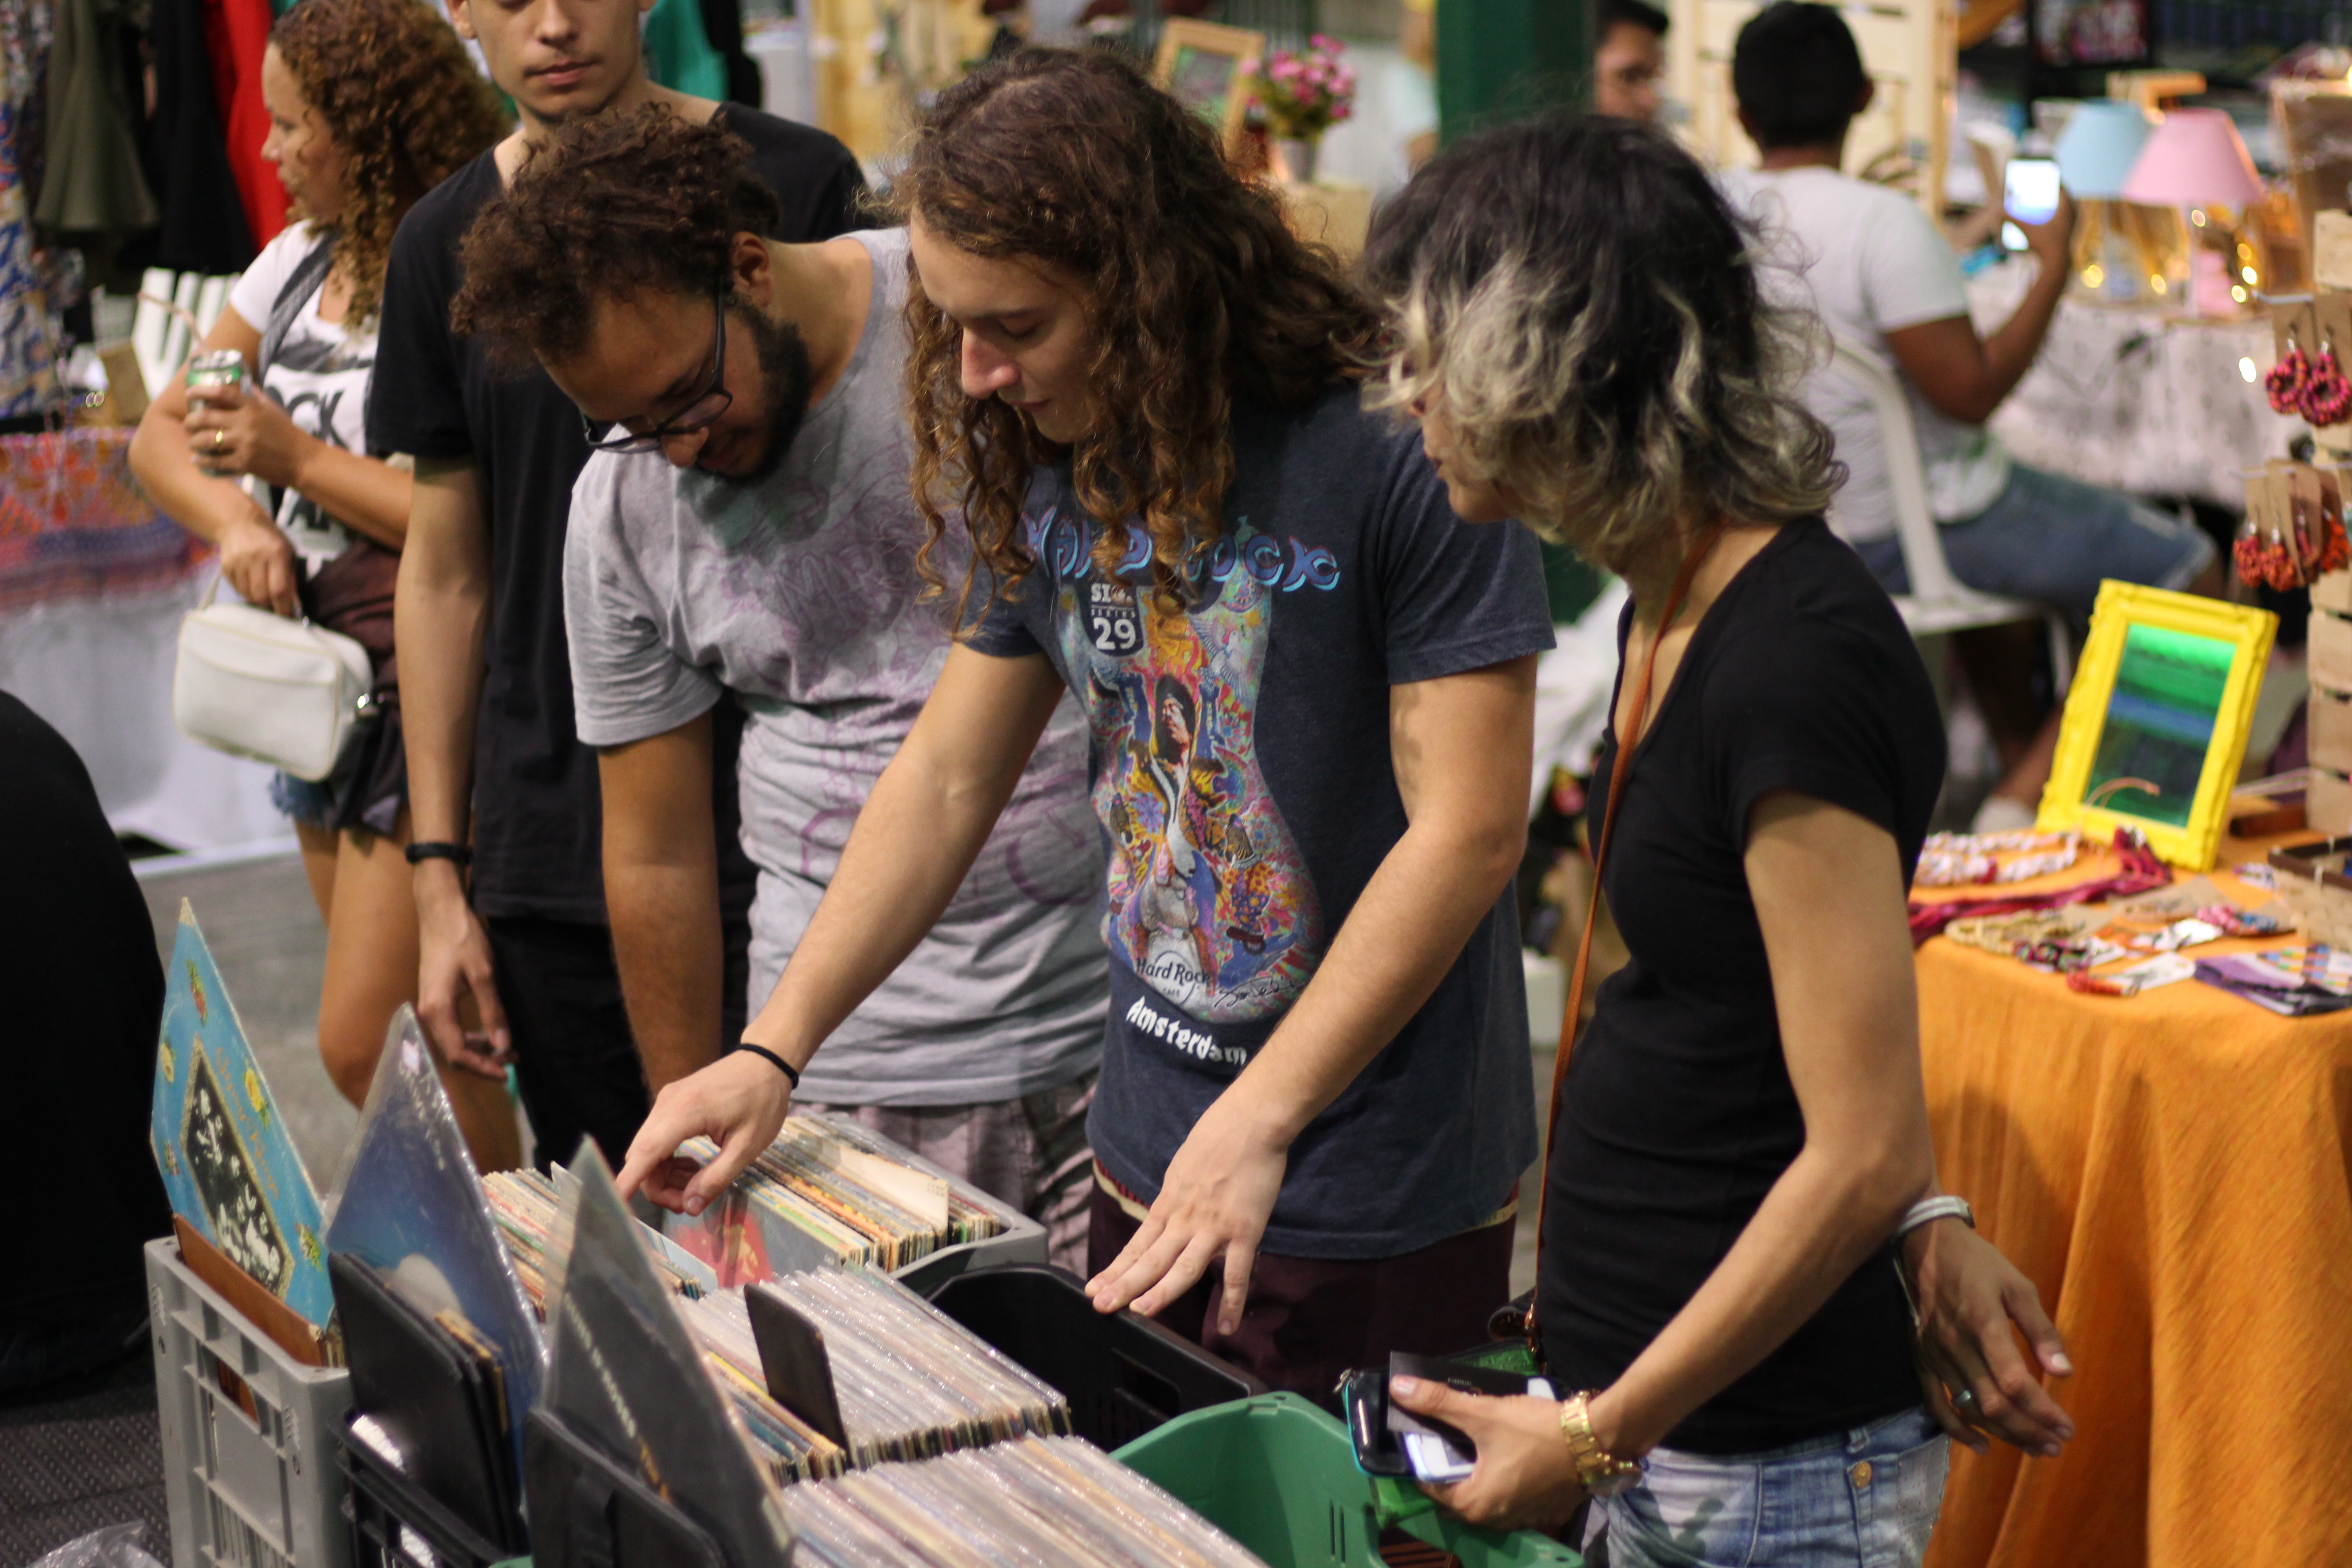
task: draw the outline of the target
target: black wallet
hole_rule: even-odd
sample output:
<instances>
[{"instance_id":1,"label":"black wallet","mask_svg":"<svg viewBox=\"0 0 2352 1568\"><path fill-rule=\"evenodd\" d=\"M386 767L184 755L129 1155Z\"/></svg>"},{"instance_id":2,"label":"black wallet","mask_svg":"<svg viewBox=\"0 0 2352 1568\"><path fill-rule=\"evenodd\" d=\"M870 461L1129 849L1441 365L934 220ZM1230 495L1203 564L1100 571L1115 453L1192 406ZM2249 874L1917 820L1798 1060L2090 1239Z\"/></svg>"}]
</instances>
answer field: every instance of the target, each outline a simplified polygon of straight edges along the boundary
<instances>
[{"instance_id":1,"label":"black wallet","mask_svg":"<svg viewBox=\"0 0 2352 1568\"><path fill-rule=\"evenodd\" d=\"M1352 1370L1342 1376L1338 1389L1359 1467L1368 1474L1433 1480L1459 1479L1476 1455L1475 1444L1456 1427L1430 1417L1415 1415L1391 1404L1387 1387L1391 1375L1403 1375L1443 1384L1460 1391L1496 1396L1526 1394L1532 1382L1525 1373L1393 1351L1387 1368ZM1462 1468L1460 1474L1433 1472L1416 1463L1409 1437L1433 1437L1443 1447L1432 1452Z\"/></svg>"},{"instance_id":2,"label":"black wallet","mask_svg":"<svg viewBox=\"0 0 2352 1568\"><path fill-rule=\"evenodd\" d=\"M466 1525L499 1547L520 1552L528 1547L501 1371L489 1347L437 1321L391 1288L379 1269L349 1254L335 1254L328 1260L356 1409L371 1415L400 1451L404 1475Z\"/></svg>"}]
</instances>

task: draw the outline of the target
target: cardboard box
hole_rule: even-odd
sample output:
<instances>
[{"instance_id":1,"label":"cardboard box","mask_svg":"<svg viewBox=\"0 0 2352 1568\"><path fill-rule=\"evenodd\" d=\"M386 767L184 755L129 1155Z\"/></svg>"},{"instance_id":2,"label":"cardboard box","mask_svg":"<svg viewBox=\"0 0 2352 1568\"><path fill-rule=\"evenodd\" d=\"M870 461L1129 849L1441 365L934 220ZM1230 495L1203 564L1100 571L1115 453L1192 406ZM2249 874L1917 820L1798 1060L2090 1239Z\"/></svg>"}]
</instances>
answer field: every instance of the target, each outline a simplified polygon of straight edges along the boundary
<instances>
[{"instance_id":1,"label":"cardboard box","mask_svg":"<svg viewBox=\"0 0 2352 1568\"><path fill-rule=\"evenodd\" d=\"M2352 213L2339 210L2320 210L2314 219L2314 251L2311 274L2315 286L2352 289ZM2352 109L2352 100L2347 100L2347 107Z\"/></svg>"},{"instance_id":2,"label":"cardboard box","mask_svg":"<svg viewBox=\"0 0 2352 1568\"><path fill-rule=\"evenodd\" d=\"M2307 712L2308 753L2311 763L2344 774L2352 774L2352 697L2315 689L2309 695Z\"/></svg>"},{"instance_id":3,"label":"cardboard box","mask_svg":"<svg viewBox=\"0 0 2352 1568\"><path fill-rule=\"evenodd\" d=\"M2311 604L2316 609L2330 611L2340 616L2352 616L2352 571L2340 570L2323 574L2312 583L2309 589ZM2347 493L2352 493L2352 487L2347 487Z\"/></svg>"},{"instance_id":4,"label":"cardboard box","mask_svg":"<svg viewBox=\"0 0 2352 1568\"><path fill-rule=\"evenodd\" d=\"M2310 680L2315 687L2337 693L2352 693L2352 618L2315 607L2308 624L2307 667Z\"/></svg>"},{"instance_id":5,"label":"cardboard box","mask_svg":"<svg viewBox=\"0 0 2352 1568\"><path fill-rule=\"evenodd\" d=\"M2352 834L2352 779L2324 768L2315 767L2305 799L2307 826L2334 838Z\"/></svg>"}]
</instances>

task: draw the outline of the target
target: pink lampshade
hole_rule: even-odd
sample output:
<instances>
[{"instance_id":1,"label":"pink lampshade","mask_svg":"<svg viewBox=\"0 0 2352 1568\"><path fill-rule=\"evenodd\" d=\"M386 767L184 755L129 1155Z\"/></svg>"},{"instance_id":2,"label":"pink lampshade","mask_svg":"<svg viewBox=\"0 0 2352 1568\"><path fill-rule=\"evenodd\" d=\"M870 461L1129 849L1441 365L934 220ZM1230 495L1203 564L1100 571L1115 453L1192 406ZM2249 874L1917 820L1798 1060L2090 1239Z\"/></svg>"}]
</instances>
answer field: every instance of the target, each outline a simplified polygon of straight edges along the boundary
<instances>
[{"instance_id":1,"label":"pink lampshade","mask_svg":"<svg viewBox=\"0 0 2352 1568\"><path fill-rule=\"evenodd\" d=\"M2170 110L2152 132L2124 184L2121 196L2128 202L2164 206L2245 205L2260 197L2262 186L2246 148L2228 113L2217 109L2188 108Z\"/></svg>"}]
</instances>

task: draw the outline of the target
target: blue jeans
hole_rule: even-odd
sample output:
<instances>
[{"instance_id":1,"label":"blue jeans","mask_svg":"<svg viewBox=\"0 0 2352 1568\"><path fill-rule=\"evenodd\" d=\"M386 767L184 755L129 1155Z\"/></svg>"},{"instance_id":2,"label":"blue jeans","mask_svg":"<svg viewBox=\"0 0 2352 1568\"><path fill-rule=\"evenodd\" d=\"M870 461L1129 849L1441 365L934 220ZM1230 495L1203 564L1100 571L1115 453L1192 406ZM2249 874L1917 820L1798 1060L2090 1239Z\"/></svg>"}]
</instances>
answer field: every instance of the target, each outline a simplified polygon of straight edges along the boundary
<instances>
[{"instance_id":1,"label":"blue jeans","mask_svg":"<svg viewBox=\"0 0 2352 1568\"><path fill-rule=\"evenodd\" d=\"M1950 1443L1922 1406L1857 1429L1777 1450L1738 1457L1704 1456L1661 1448L1650 1454L1643 1479L1626 1491L1595 1505L1604 1512L1607 1568L1911 1568L1921 1563L1941 1507Z\"/></svg>"},{"instance_id":2,"label":"blue jeans","mask_svg":"<svg viewBox=\"0 0 2352 1568\"><path fill-rule=\"evenodd\" d=\"M2182 589L2198 576L2216 555L2214 542L2200 527L2136 500L2017 464L2007 488L1989 509L1972 519L1939 525L1938 532L1952 573L1965 584L1983 592L2053 605L2082 618L2090 615L2102 578L2169 589ZM1908 584L1896 536L1856 542L1854 548L1890 594L1907 593Z\"/></svg>"}]
</instances>

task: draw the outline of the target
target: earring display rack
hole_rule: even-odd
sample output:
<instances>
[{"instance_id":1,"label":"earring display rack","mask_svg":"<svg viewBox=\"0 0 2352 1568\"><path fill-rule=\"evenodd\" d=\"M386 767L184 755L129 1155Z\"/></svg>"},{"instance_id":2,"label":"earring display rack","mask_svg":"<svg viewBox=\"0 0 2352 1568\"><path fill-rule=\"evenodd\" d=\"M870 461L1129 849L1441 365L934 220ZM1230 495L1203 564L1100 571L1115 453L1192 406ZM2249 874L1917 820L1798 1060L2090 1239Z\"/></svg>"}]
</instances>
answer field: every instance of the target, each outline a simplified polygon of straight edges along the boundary
<instances>
[{"instance_id":1,"label":"earring display rack","mask_svg":"<svg viewBox=\"0 0 2352 1568\"><path fill-rule=\"evenodd\" d=\"M2320 574L2310 582L2307 668L2312 689L2307 714L2308 753L2315 778L2305 795L2307 825L2335 837L2352 833L2352 571L2339 569ZM2284 367L2296 352L2314 363L2331 350L2338 360L2352 358L2352 212L2328 211L2315 214L2313 229L2311 295L2270 302L2279 361ZM2352 417L2313 425L2309 408L2303 411L2314 445L2314 465L2340 489L2352 489ZM2250 513L2268 500L2276 481L2265 473L2249 477ZM2323 417L2337 409L2324 389L2315 405Z\"/></svg>"}]
</instances>

